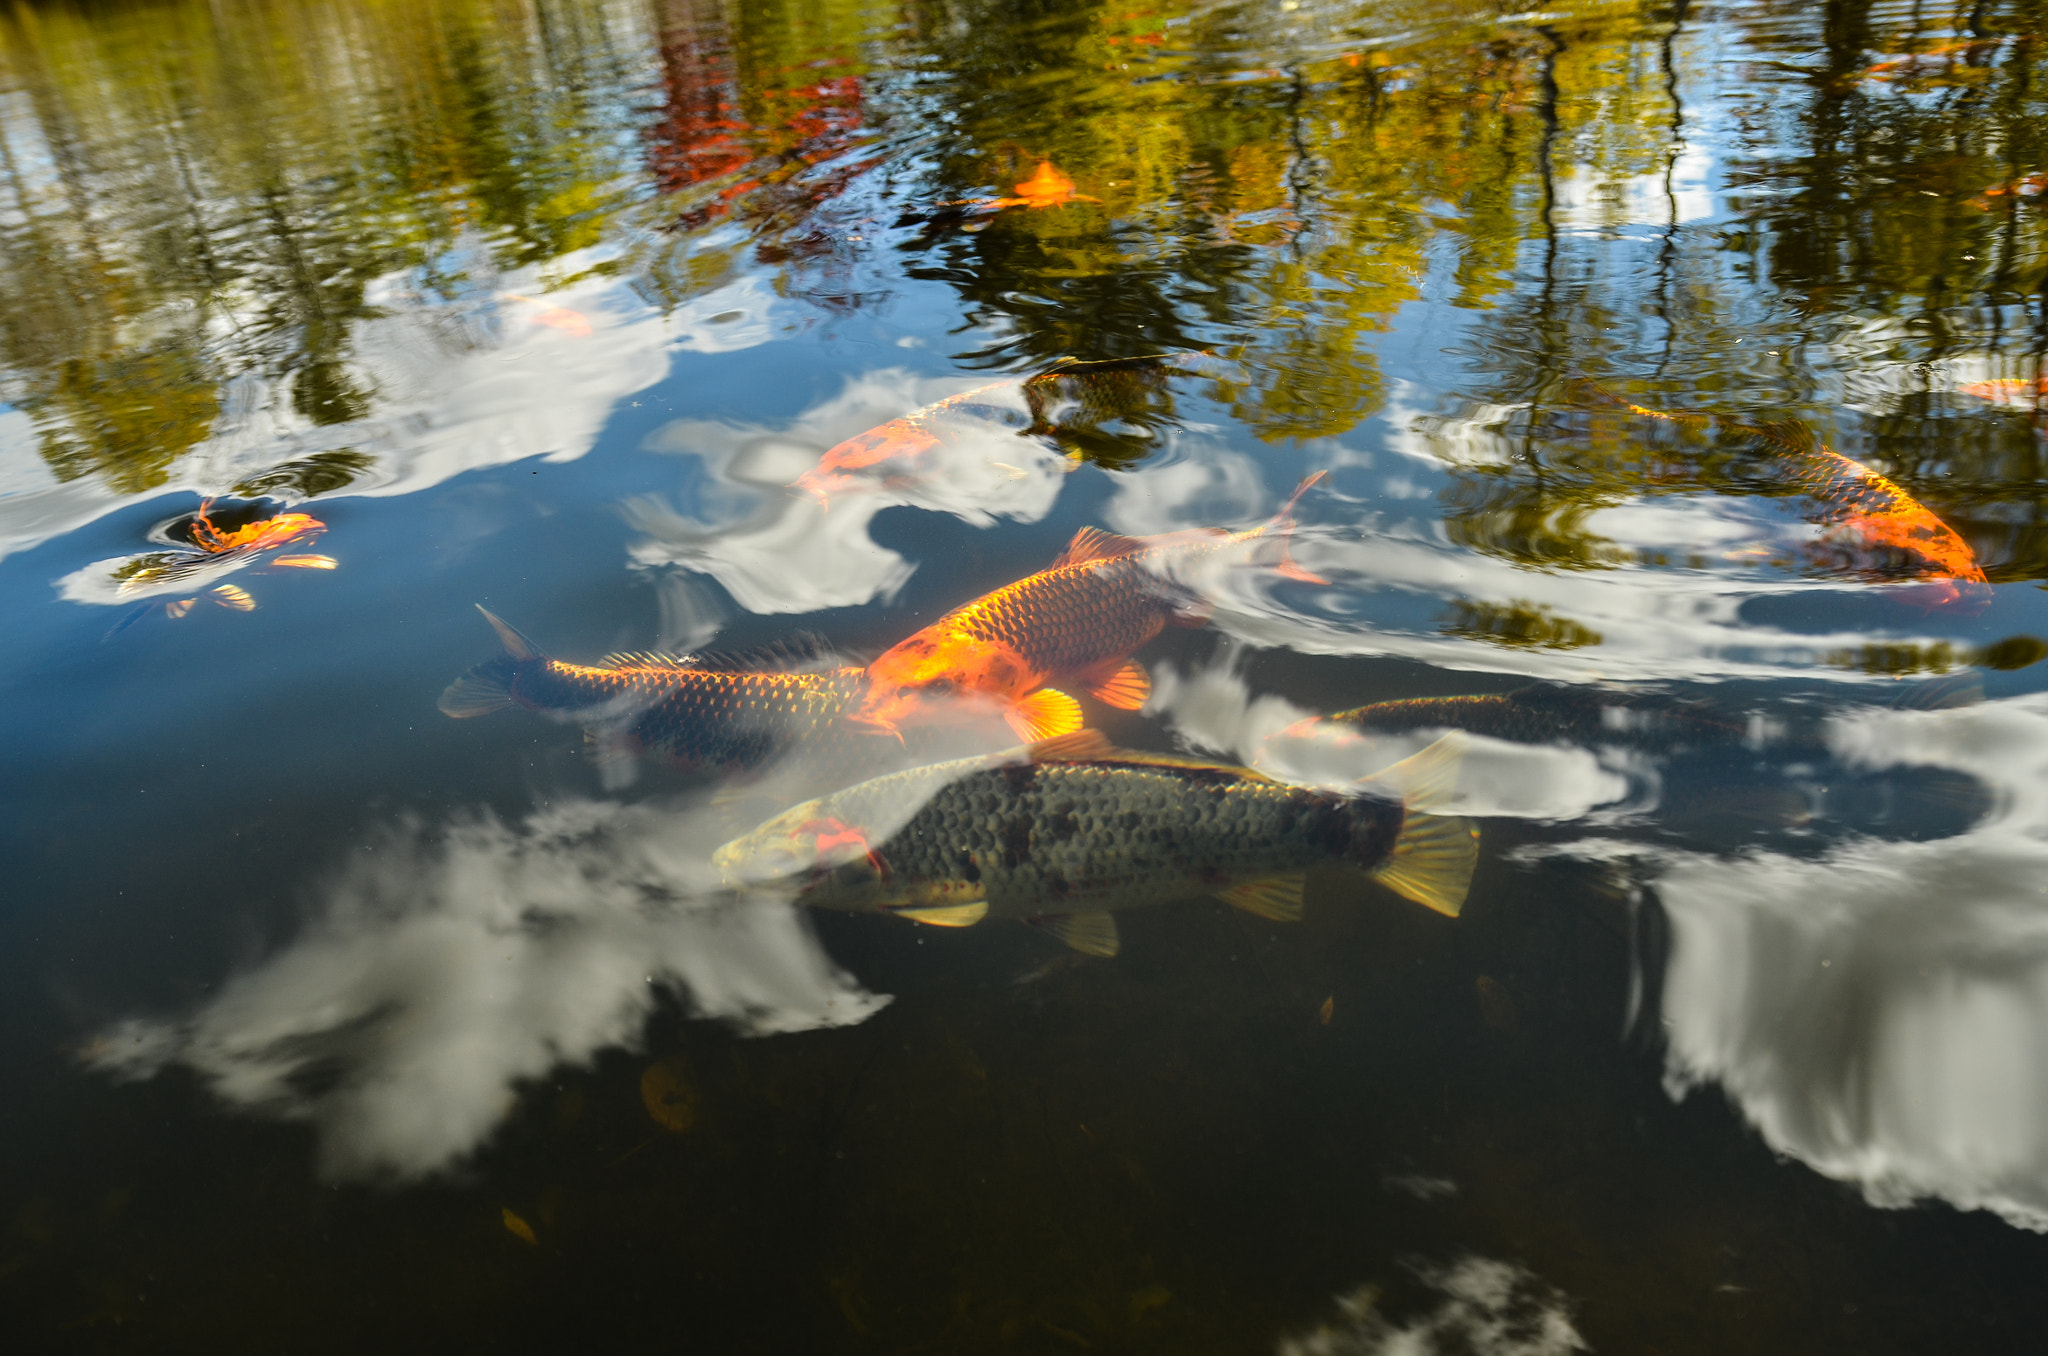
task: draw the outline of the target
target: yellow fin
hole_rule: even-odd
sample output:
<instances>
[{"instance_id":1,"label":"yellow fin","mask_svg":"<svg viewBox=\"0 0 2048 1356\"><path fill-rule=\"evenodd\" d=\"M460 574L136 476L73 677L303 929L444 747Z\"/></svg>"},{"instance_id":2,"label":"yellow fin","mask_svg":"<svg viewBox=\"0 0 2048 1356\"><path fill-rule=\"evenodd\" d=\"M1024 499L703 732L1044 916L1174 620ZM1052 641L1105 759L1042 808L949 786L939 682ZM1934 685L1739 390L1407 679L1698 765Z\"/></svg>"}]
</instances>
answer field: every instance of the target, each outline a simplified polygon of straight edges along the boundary
<instances>
[{"instance_id":1,"label":"yellow fin","mask_svg":"<svg viewBox=\"0 0 2048 1356\"><path fill-rule=\"evenodd\" d=\"M989 906L985 900L964 904L896 909L895 914L924 924L945 927L965 927L978 923L986 916Z\"/></svg>"},{"instance_id":2,"label":"yellow fin","mask_svg":"<svg viewBox=\"0 0 2048 1356\"><path fill-rule=\"evenodd\" d=\"M1305 878L1300 872L1246 883L1219 892L1217 897L1233 907L1276 922L1298 922L1302 919Z\"/></svg>"},{"instance_id":3,"label":"yellow fin","mask_svg":"<svg viewBox=\"0 0 2048 1356\"><path fill-rule=\"evenodd\" d=\"M1027 746L1025 752L1030 761L1037 763L1097 761L1119 756L1119 752L1100 730L1082 729L1048 739L1037 741Z\"/></svg>"},{"instance_id":4,"label":"yellow fin","mask_svg":"<svg viewBox=\"0 0 2048 1356\"><path fill-rule=\"evenodd\" d=\"M316 554L294 554L274 557L269 563L274 566L293 568L306 568L326 570L336 569L338 563L333 557Z\"/></svg>"},{"instance_id":5,"label":"yellow fin","mask_svg":"<svg viewBox=\"0 0 2048 1356\"><path fill-rule=\"evenodd\" d=\"M1140 539L1112 534L1091 526L1079 530L1066 549L1048 568L1057 568L1127 555L1147 549L1147 543Z\"/></svg>"},{"instance_id":6,"label":"yellow fin","mask_svg":"<svg viewBox=\"0 0 2048 1356\"><path fill-rule=\"evenodd\" d=\"M1077 701L1066 693L1050 688L1043 688L1020 701L1005 714L1006 721L1021 738L1031 742L1042 741L1078 730L1083 727L1083 715Z\"/></svg>"},{"instance_id":7,"label":"yellow fin","mask_svg":"<svg viewBox=\"0 0 2048 1356\"><path fill-rule=\"evenodd\" d=\"M1058 939L1077 952L1102 958L1111 958L1118 955L1120 940L1116 924L1112 915L1101 910L1066 914L1034 916L1026 921Z\"/></svg>"},{"instance_id":8,"label":"yellow fin","mask_svg":"<svg viewBox=\"0 0 2048 1356\"><path fill-rule=\"evenodd\" d=\"M1405 817L1402 830L1386 863L1372 873L1379 882L1404 897L1447 916L1456 917L1463 907L1477 859L1478 828L1467 818L1410 812Z\"/></svg>"},{"instance_id":9,"label":"yellow fin","mask_svg":"<svg viewBox=\"0 0 2048 1356\"><path fill-rule=\"evenodd\" d=\"M1366 784L1397 795L1411 812L1440 813L1453 807L1456 801L1460 770L1468 742L1462 732L1451 731L1411 756L1384 769L1366 780Z\"/></svg>"},{"instance_id":10,"label":"yellow fin","mask_svg":"<svg viewBox=\"0 0 2048 1356\"><path fill-rule=\"evenodd\" d=\"M234 584L222 584L214 587L210 592L213 601L219 605L232 610L245 612L254 610L257 605L252 596L245 590Z\"/></svg>"},{"instance_id":11,"label":"yellow fin","mask_svg":"<svg viewBox=\"0 0 2048 1356\"><path fill-rule=\"evenodd\" d=\"M1147 672L1143 666L1131 660L1118 668L1106 678L1092 684L1086 689L1092 696L1115 709L1133 711L1141 709L1150 695L1152 686Z\"/></svg>"}]
</instances>

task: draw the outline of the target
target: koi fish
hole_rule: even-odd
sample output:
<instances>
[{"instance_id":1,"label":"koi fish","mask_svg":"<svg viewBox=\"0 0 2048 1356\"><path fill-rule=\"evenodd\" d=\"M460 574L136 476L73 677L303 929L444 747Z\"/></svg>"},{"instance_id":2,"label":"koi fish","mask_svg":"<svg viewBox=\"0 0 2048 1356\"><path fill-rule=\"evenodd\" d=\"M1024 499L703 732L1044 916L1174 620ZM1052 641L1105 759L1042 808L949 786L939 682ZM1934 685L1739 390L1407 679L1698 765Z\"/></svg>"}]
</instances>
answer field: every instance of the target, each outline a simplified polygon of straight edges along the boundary
<instances>
[{"instance_id":1,"label":"koi fish","mask_svg":"<svg viewBox=\"0 0 2048 1356\"><path fill-rule=\"evenodd\" d=\"M1138 710L1150 695L1150 675L1128 656L1173 623L1200 624L1200 605L1166 579L1165 569L1243 546L1278 529L1282 545L1281 574L1313 582L1327 582L1295 565L1285 551L1296 501L1323 473L1304 481L1273 521L1246 532L1200 529L1134 539L1084 527L1051 566L956 609L879 656L866 672L871 686L854 718L886 731L929 711L933 701L967 699L1000 702L1012 729L1025 739L1044 739L1077 730L1083 719L1076 699L1047 683L1074 683L1116 710Z\"/></svg>"},{"instance_id":2,"label":"koi fish","mask_svg":"<svg viewBox=\"0 0 2048 1356\"><path fill-rule=\"evenodd\" d=\"M181 585L196 588L199 583L257 562L261 557L289 543L308 544L325 530L324 523L304 513L280 513L227 531L216 527L210 515L213 499L204 499L189 525L189 545L182 549L144 553L115 564L115 598L171 591ZM247 591L233 584L216 584L205 590L211 600L234 611L250 611L257 605ZM263 564L289 568L334 569L337 562L330 556L310 554L271 555ZM166 614L175 619L187 615L198 598L190 596L165 603Z\"/></svg>"},{"instance_id":3,"label":"koi fish","mask_svg":"<svg viewBox=\"0 0 2048 1356\"><path fill-rule=\"evenodd\" d=\"M1461 911L1475 863L1477 831L1468 819L1425 812L1452 787L1459 757L1455 742L1445 739L1344 795L1281 784L1249 769L1185 758L1117 750L1097 731L1082 731L1002 754L946 762L879 777L794 807L716 850L712 862L735 887L797 879L797 901L816 907L893 915L936 926L965 927L988 917L1023 919L1086 954L1110 957L1120 948L1113 911L1214 893L1232 906L1277 922L1301 918L1304 871L1331 861L1362 870L1404 897L1452 917Z\"/></svg>"},{"instance_id":4,"label":"koi fish","mask_svg":"<svg viewBox=\"0 0 2048 1356\"><path fill-rule=\"evenodd\" d=\"M1994 404L2034 408L2048 398L2048 375L2037 379L1995 379L1961 385L1956 389L1962 394Z\"/></svg>"},{"instance_id":5,"label":"koi fish","mask_svg":"<svg viewBox=\"0 0 2048 1356\"><path fill-rule=\"evenodd\" d=\"M992 199L990 205L997 209L1014 206L1042 209L1064 205L1071 202L1101 202L1098 198L1076 192L1074 182L1060 171L1049 160L1041 160L1030 177L1014 185L1014 196Z\"/></svg>"},{"instance_id":6,"label":"koi fish","mask_svg":"<svg viewBox=\"0 0 2048 1356\"><path fill-rule=\"evenodd\" d=\"M1599 686L1544 682L1506 693L1399 699L1372 703L1294 723L1274 738L1313 737L1319 730L1384 735L1454 729L1515 743L1631 744L1665 748L1689 742L1738 743L1748 735L1748 721L1708 702L1687 700L1654 691L1627 691Z\"/></svg>"},{"instance_id":7,"label":"koi fish","mask_svg":"<svg viewBox=\"0 0 2048 1356\"><path fill-rule=\"evenodd\" d=\"M1583 379L1577 385L1604 403L1618 405L1637 415L1693 427L1713 425L1762 442L1781 454L1776 467L1785 479L1825 508L1807 520L1832 526L1831 540L1824 544L1837 558L1822 562L1832 570L1881 583L1896 580L1901 562L1913 577L1934 580L1941 590L1931 601L1938 605L1956 602L1964 596L1962 585L1986 586L1988 581L1966 540L1892 479L1826 446L1800 422L1757 423L1694 412L1667 412L1633 404Z\"/></svg>"},{"instance_id":8,"label":"koi fish","mask_svg":"<svg viewBox=\"0 0 2048 1356\"><path fill-rule=\"evenodd\" d=\"M576 311L517 294L505 293L507 299L540 308L529 317L532 323L557 329L578 338L590 337L594 329L588 318Z\"/></svg>"},{"instance_id":9,"label":"koi fish","mask_svg":"<svg viewBox=\"0 0 2048 1356\"><path fill-rule=\"evenodd\" d=\"M1015 411L996 402L994 394L1016 384L1022 389L1029 417L1028 426L1015 430L1018 436L1058 436L1072 425L1079 426L1127 415L1137 390L1162 385L1166 374L1184 360L1208 355L1200 351L1097 361L1064 361L1039 374L988 383L937 401L834 445L790 486L827 504L829 494L875 479L885 487L898 488L915 482L932 452L967 430L982 431L1015 419Z\"/></svg>"},{"instance_id":10,"label":"koi fish","mask_svg":"<svg viewBox=\"0 0 2048 1356\"><path fill-rule=\"evenodd\" d=\"M614 653L588 666L551 659L515 628L479 606L503 645L505 652L454 681L440 696L439 710L460 720L520 707L562 723L584 725L600 763L624 759L637 752L654 753L676 766L713 773L756 768L800 742L872 740L874 732L845 720L868 691L867 677L858 667L830 667L804 673L761 666L796 662L804 656L787 648L751 656L698 655L684 658L652 653Z\"/></svg>"}]
</instances>

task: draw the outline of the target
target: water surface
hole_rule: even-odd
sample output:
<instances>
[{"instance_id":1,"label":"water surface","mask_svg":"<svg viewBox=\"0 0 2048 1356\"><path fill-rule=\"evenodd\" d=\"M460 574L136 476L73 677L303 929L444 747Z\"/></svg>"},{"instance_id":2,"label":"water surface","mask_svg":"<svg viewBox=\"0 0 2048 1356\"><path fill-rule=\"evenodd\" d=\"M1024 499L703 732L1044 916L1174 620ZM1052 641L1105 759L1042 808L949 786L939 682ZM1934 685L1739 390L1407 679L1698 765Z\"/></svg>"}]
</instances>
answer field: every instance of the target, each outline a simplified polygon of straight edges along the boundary
<instances>
[{"instance_id":1,"label":"water surface","mask_svg":"<svg viewBox=\"0 0 2048 1356\"><path fill-rule=\"evenodd\" d=\"M39 1350L669 1343L720 1351L2008 1351L2041 1326L2048 1191L2048 644L2043 486L2048 160L2041 5L1588 4L1523 14L1452 3L875 4L230 2L18 5L0 25L0 603L7 631L0 932L0 1326ZM788 787L593 766L579 730L518 713L456 723L435 709L444 684L494 651L479 601L564 657L760 646L804 632L864 660L963 602L1045 566L1077 531L1255 527L1315 471L1292 549L1320 584L1241 564L1191 578L1210 616L1141 650L1156 690L1144 713L1089 712L1119 741L1332 778L1371 770L1268 739L1303 718L1379 700L1599 685L1699 704L1744 733L1700 752L1584 731L1475 743L1464 786L1483 856L1464 915L1442 919L1340 871L1312 876L1305 922L1282 926L1203 900L1124 914L1122 955L1092 960L1022 926L941 929L718 897L703 859ZM1936 569L1801 483L1759 429L1793 430L1869 467L1962 546L1968 570ZM937 399L1009 382L938 457L823 497L790 488L831 446ZM1201 361L1030 430L1020 380L1057 363L1201 351ZM303 512L323 530L247 557L198 551L217 532Z\"/></svg>"}]
</instances>

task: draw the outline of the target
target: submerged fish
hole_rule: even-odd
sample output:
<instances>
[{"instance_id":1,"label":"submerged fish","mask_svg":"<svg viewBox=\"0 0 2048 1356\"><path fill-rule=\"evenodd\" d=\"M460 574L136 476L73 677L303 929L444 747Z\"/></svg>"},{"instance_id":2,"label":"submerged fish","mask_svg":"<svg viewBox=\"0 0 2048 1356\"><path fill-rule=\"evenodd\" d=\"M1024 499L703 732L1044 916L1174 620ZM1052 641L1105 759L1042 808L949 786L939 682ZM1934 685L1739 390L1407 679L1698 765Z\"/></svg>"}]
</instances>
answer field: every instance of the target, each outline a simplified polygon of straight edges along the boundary
<instances>
[{"instance_id":1,"label":"submerged fish","mask_svg":"<svg viewBox=\"0 0 2048 1356\"><path fill-rule=\"evenodd\" d=\"M560 722L584 726L601 761L647 751L681 767L718 773L758 767L801 741L825 747L844 741L872 741L875 732L845 720L869 689L862 669L836 666L808 672L763 668L766 663L788 664L801 657L783 649L756 656L696 656L684 658L648 653L614 653L589 666L551 659L513 627L479 607L503 643L505 652L455 681L443 692L438 709L459 720L519 706Z\"/></svg>"},{"instance_id":2,"label":"submerged fish","mask_svg":"<svg viewBox=\"0 0 2048 1356\"><path fill-rule=\"evenodd\" d=\"M1083 731L1007 753L938 764L880 777L795 807L718 849L712 860L732 885L799 879L797 901L816 907L891 914L939 926L967 926L993 916L1031 921L1080 951L1108 957L1119 949L1112 911L1211 893L1240 909L1281 922L1300 918L1305 870L1324 863L1347 863L1415 902L1454 917L1462 907L1476 859L1476 829L1464 818L1424 813L1454 782L1459 754L1451 740L1440 741L1346 796L1287 785L1240 767L1113 749L1098 731Z\"/></svg>"},{"instance_id":3,"label":"submerged fish","mask_svg":"<svg viewBox=\"0 0 2048 1356\"><path fill-rule=\"evenodd\" d=\"M1072 683L1116 709L1138 710L1150 694L1150 676L1128 656L1173 622L1200 624L1200 603L1170 583L1164 571L1277 533L1282 543L1281 574L1326 583L1296 566L1286 554L1285 538L1293 527L1293 506L1303 492L1322 477L1310 476L1270 523L1242 533L1209 528L1135 539L1084 527L1051 566L955 610L884 653L867 669L871 687L856 718L890 731L939 702L978 698L1004 704L1006 718L1022 738L1040 739L1074 731L1082 722L1075 698L1047 683Z\"/></svg>"},{"instance_id":4,"label":"submerged fish","mask_svg":"<svg viewBox=\"0 0 2048 1356\"><path fill-rule=\"evenodd\" d=\"M1937 603L1957 602L1967 591L1980 595L1988 581L1970 546L1957 532L1890 478L1829 448L1799 422L1755 423L1704 413L1661 411L1632 403L1582 379L1578 387L1600 402L1619 406L1640 416L1695 427L1715 426L1762 442L1778 454L1777 468L1786 480L1824 507L1821 513L1808 519L1837 529L1823 549L1825 568L1876 582L1894 581L1902 569L1911 576L1936 581L1941 591L1931 600Z\"/></svg>"},{"instance_id":5,"label":"submerged fish","mask_svg":"<svg viewBox=\"0 0 2048 1356\"><path fill-rule=\"evenodd\" d=\"M1507 693L1400 699L1378 702L1298 722L1280 732L1280 737L1307 737L1319 730L1355 731L1375 735L1396 735L1428 730L1455 729L1515 743L1633 744L1666 747L1687 742L1725 742L1746 739L1750 728L1746 716L1709 703L1652 691L1627 691L1598 686L1543 682Z\"/></svg>"},{"instance_id":6,"label":"submerged fish","mask_svg":"<svg viewBox=\"0 0 2048 1356\"><path fill-rule=\"evenodd\" d=\"M1018 416L1015 410L998 402L998 392L1021 388L1029 420L1015 435L1059 438L1068 423L1087 424L1121 416L1144 389L1156 386L1183 361L1207 355L1190 352L1088 362L1062 361L1045 372L987 383L934 402L834 445L790 487L828 503L830 495L869 482L897 488L920 479L934 450L965 435L1005 427ZM1079 418L1060 418L1065 405Z\"/></svg>"}]
</instances>

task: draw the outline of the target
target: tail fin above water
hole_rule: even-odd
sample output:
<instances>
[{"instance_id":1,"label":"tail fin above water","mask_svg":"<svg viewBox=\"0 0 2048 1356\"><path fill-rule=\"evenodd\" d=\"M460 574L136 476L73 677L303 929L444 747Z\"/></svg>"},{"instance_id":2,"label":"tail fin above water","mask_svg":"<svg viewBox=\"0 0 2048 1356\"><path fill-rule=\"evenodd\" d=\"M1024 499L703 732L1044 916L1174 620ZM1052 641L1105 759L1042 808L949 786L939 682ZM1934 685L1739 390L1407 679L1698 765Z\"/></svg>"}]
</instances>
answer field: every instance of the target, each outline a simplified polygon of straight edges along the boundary
<instances>
[{"instance_id":1,"label":"tail fin above water","mask_svg":"<svg viewBox=\"0 0 2048 1356\"><path fill-rule=\"evenodd\" d=\"M477 609L492 627L504 647L505 653L479 665L450 684L441 695L437 706L445 715L457 719L468 719L510 709L517 704L512 695L511 685L520 664L546 657L536 645L510 624L478 605Z\"/></svg>"},{"instance_id":2,"label":"tail fin above water","mask_svg":"<svg viewBox=\"0 0 2048 1356\"><path fill-rule=\"evenodd\" d=\"M1303 582L1326 585L1331 581L1300 566L1291 556L1291 538L1297 526L1295 515L1296 506L1305 493L1328 476L1328 471L1318 471L1305 478L1276 515L1270 526L1277 531L1281 544L1281 553L1277 571L1284 577Z\"/></svg>"}]
</instances>

